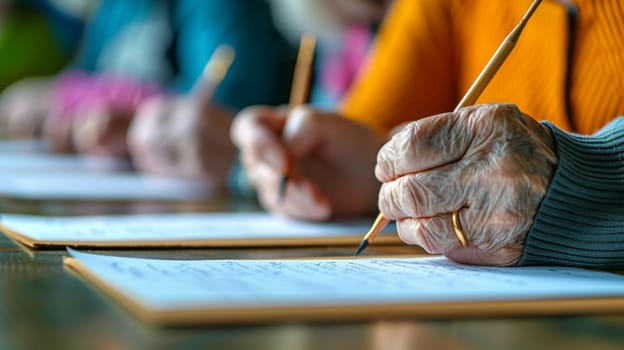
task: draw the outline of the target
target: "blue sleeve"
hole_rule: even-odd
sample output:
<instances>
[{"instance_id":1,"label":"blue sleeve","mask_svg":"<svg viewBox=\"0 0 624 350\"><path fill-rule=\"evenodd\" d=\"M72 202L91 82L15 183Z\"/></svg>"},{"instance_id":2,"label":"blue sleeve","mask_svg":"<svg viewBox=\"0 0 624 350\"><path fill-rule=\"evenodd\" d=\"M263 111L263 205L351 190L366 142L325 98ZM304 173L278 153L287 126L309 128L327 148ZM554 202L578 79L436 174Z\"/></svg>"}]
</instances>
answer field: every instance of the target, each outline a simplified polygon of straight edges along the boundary
<instances>
[{"instance_id":1,"label":"blue sleeve","mask_svg":"<svg viewBox=\"0 0 624 350\"><path fill-rule=\"evenodd\" d=\"M296 51L277 31L273 24L269 6L265 0L177 0L175 16L176 38L176 56L178 72L178 85L182 91L189 91L217 46L223 43L232 46L235 52L235 59L224 80L216 91L214 99L220 103L236 109L255 104L281 104L287 102L289 93Z\"/></svg>"},{"instance_id":2,"label":"blue sleeve","mask_svg":"<svg viewBox=\"0 0 624 350\"><path fill-rule=\"evenodd\" d=\"M595 135L585 136L567 133L548 123L553 133L558 160L554 176L547 192L536 214L533 225L526 238L524 253L519 265L567 265L592 268L617 269L624 269L624 117L620 117L610 123Z\"/></svg>"},{"instance_id":3,"label":"blue sleeve","mask_svg":"<svg viewBox=\"0 0 624 350\"><path fill-rule=\"evenodd\" d=\"M80 44L77 56L73 63L73 67L89 71L96 71L98 68L98 64L105 51L113 44L121 32L129 26L135 23L140 23L148 17L156 4L160 2L159 0L106 0L100 2L100 4L89 19L85 27L85 31Z\"/></svg>"}]
</instances>

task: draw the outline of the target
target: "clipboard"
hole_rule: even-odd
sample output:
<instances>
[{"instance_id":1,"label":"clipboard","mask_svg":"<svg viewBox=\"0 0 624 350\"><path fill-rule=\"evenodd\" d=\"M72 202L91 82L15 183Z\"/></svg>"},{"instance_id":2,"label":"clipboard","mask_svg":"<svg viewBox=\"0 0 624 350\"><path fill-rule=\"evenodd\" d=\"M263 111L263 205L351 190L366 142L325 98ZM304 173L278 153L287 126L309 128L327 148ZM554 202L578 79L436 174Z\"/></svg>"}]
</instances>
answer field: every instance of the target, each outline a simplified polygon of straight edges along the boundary
<instances>
[{"instance_id":1,"label":"clipboard","mask_svg":"<svg viewBox=\"0 0 624 350\"><path fill-rule=\"evenodd\" d=\"M534 273L544 273L546 278L559 278L558 285L551 288L534 288L524 287L520 293L509 293L496 297L486 296L497 290L483 291L484 296L479 297L473 293L440 291L445 297L440 298L402 297L395 300L374 296L385 295L383 290L369 299L360 299L357 293L353 293L356 297L352 300L341 300L334 302L330 299L306 302L305 298L291 302L281 302L276 298L251 296L243 302L236 302L210 305L200 302L174 306L156 306L142 298L130 295L126 290L103 276L87 262L82 261L86 257L91 260L93 255L73 251L64 260L65 266L143 322L156 326L189 326L206 325L261 324L280 322L327 322L365 320L384 318L436 319L453 318L567 315L620 313L624 311L624 276L607 273L570 268L543 267L519 268ZM282 259L266 260L270 263L289 261L344 262L381 261L385 258L349 258ZM444 257L419 258L407 257L391 257L391 261L402 261L445 262ZM497 270L491 268L475 268L472 278L481 279ZM159 266L158 259L140 259L145 262ZM105 257L113 263L129 258ZM572 286L567 283L576 283L580 280L590 284ZM258 260L243 260L242 264L254 263ZM516 268L498 268L511 271L521 271ZM333 293L318 291L329 297ZM607 284L612 284L609 290L603 289ZM519 281L523 280L522 276L514 276ZM603 285L592 288L592 283ZM232 296L240 291L232 290ZM533 277L525 277L525 282ZM176 293L174 288L171 293Z\"/></svg>"},{"instance_id":2,"label":"clipboard","mask_svg":"<svg viewBox=\"0 0 624 350\"><path fill-rule=\"evenodd\" d=\"M362 234L370 225L370 221L366 218L319 223L299 221L278 217L262 212L229 212L225 213L177 213L58 217L4 214L0 219L0 229L8 237L20 244L33 249L65 249L65 247L84 248L172 248L265 247L322 246L357 245ZM395 227L390 227L380 235L375 243L389 245L402 243L397 235ZM101 231L101 236L93 233Z\"/></svg>"}]
</instances>

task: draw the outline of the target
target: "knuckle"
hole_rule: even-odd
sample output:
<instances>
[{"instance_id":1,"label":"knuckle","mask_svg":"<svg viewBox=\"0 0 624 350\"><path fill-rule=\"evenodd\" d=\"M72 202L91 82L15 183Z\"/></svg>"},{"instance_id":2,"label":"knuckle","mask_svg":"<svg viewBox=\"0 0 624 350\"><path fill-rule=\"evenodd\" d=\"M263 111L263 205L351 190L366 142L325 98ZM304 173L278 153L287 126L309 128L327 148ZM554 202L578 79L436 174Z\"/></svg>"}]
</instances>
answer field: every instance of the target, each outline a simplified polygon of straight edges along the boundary
<instances>
[{"instance_id":1,"label":"knuckle","mask_svg":"<svg viewBox=\"0 0 624 350\"><path fill-rule=\"evenodd\" d=\"M427 253L434 254L441 252L435 241L435 237L431 234L431 230L427 226L429 225L422 219L403 219L397 224L398 234L401 240L407 244L421 246Z\"/></svg>"},{"instance_id":2,"label":"knuckle","mask_svg":"<svg viewBox=\"0 0 624 350\"><path fill-rule=\"evenodd\" d=\"M417 209L423 205L423 189L420 185L415 176L405 176L398 179L399 189L398 201L397 205L401 206L407 214L417 216Z\"/></svg>"},{"instance_id":3,"label":"knuckle","mask_svg":"<svg viewBox=\"0 0 624 350\"><path fill-rule=\"evenodd\" d=\"M423 239L424 248L430 253L436 254L444 252L448 250L448 239L447 239L449 231L443 221L443 218L439 217L434 217L436 218L425 219L420 226L420 235Z\"/></svg>"},{"instance_id":4,"label":"knuckle","mask_svg":"<svg viewBox=\"0 0 624 350\"><path fill-rule=\"evenodd\" d=\"M422 241L417 238L417 228L418 224L415 219L402 219L397 222L397 232L400 239L405 243L410 245L417 244L424 247L420 242Z\"/></svg>"},{"instance_id":5,"label":"knuckle","mask_svg":"<svg viewBox=\"0 0 624 350\"><path fill-rule=\"evenodd\" d=\"M380 209L388 218L393 219L408 217L419 217L419 207L422 211L424 193L421 185L416 180L416 176L403 176L391 182L382 184L379 197L379 205Z\"/></svg>"},{"instance_id":6,"label":"knuckle","mask_svg":"<svg viewBox=\"0 0 624 350\"><path fill-rule=\"evenodd\" d=\"M430 254L437 254L449 252L459 247L459 243L455 236L450 218L444 215L430 218L414 219L407 219L401 220L397 225L399 236L406 244L417 244Z\"/></svg>"},{"instance_id":7,"label":"knuckle","mask_svg":"<svg viewBox=\"0 0 624 350\"><path fill-rule=\"evenodd\" d=\"M393 137L390 142L386 143L380 150L377 155L375 171L375 175L380 181L385 182L392 180L396 177L396 169L395 162L399 159L398 154L396 151L395 143L391 141L395 138Z\"/></svg>"}]
</instances>

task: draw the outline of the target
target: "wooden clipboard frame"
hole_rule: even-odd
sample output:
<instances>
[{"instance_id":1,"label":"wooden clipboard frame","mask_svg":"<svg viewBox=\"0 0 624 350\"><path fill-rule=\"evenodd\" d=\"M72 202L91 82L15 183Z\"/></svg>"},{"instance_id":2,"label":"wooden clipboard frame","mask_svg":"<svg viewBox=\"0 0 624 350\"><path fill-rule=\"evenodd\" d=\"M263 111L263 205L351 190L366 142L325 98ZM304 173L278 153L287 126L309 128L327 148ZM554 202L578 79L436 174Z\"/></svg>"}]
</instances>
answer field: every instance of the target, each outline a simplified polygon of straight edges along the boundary
<instances>
[{"instance_id":1,"label":"wooden clipboard frame","mask_svg":"<svg viewBox=\"0 0 624 350\"><path fill-rule=\"evenodd\" d=\"M280 247L298 247L343 246L352 245L356 248L361 239L362 233L358 232L351 235L345 234L334 236L300 237L259 238L211 239L163 240L134 240L112 241L95 241L91 240L77 241L57 240L59 241L38 240L13 230L0 223L0 229L6 236L20 244L33 249L63 249L67 247L78 248L94 248L99 249L118 248L143 249L154 248L158 249L171 248L257 248ZM375 245L397 245L402 244L397 234L381 234L375 241Z\"/></svg>"},{"instance_id":2,"label":"wooden clipboard frame","mask_svg":"<svg viewBox=\"0 0 624 350\"><path fill-rule=\"evenodd\" d=\"M137 300L131 298L100 279L78 260L70 257L64 257L63 262L65 267L88 282L97 290L118 303L131 314L145 323L160 327L214 325L261 324L298 321L315 322L339 322L388 318L432 319L490 317L514 317L620 313L624 312L624 297L569 298L547 299L449 302L337 305L312 305L252 307L197 308L182 308L174 310L160 310L147 308Z\"/></svg>"}]
</instances>

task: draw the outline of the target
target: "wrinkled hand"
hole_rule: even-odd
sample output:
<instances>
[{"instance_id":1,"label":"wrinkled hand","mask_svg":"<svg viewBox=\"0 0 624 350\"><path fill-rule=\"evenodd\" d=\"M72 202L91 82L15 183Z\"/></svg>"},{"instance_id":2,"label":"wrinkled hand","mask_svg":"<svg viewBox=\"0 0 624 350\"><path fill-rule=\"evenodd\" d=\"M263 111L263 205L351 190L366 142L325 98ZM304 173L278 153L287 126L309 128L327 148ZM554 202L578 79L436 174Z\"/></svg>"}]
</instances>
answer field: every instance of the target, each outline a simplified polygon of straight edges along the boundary
<instances>
[{"instance_id":1,"label":"wrinkled hand","mask_svg":"<svg viewBox=\"0 0 624 350\"><path fill-rule=\"evenodd\" d=\"M407 244L418 244L431 253L443 253L451 259L459 262L482 265L513 265L521 258L525 238L537 209L548 187L556 162L553 140L548 128L538 123L511 104L491 104L465 108L456 113L448 113L426 118L410 124L392 138L379 152L375 174L382 183L379 200L380 211L389 219L397 220L399 235ZM450 213L458 210L462 229L468 241L468 247L462 248L454 232Z\"/></svg>"},{"instance_id":2,"label":"wrinkled hand","mask_svg":"<svg viewBox=\"0 0 624 350\"><path fill-rule=\"evenodd\" d=\"M323 220L335 216L346 216L373 213L376 209L376 202L379 185L372 172L376 154L385 140L368 128L334 114L324 113L308 107L297 107L288 115L287 109L258 106L246 109L237 116L231 130L232 139L239 149L248 178L257 191L261 204L270 211L298 218L312 220ZM280 202L278 198L279 186L287 161L287 157L292 157L294 169L293 175L288 183L284 197Z\"/></svg>"},{"instance_id":3,"label":"wrinkled hand","mask_svg":"<svg viewBox=\"0 0 624 350\"><path fill-rule=\"evenodd\" d=\"M106 106L92 106L86 110L81 118L75 118L73 123L71 136L75 150L80 153L83 153L108 156L128 156L128 151L126 141L127 137L127 133L133 117L131 111L123 111L111 109Z\"/></svg>"},{"instance_id":4,"label":"wrinkled hand","mask_svg":"<svg viewBox=\"0 0 624 350\"><path fill-rule=\"evenodd\" d=\"M54 151L86 153L109 156L127 156L126 136L131 120L134 115L139 104L149 98L162 92L160 86L150 83L136 81L130 77L107 73L97 74L88 73L78 70L70 70L56 77L51 90L51 103L49 115L44 126L44 135Z\"/></svg>"},{"instance_id":5,"label":"wrinkled hand","mask_svg":"<svg viewBox=\"0 0 624 350\"><path fill-rule=\"evenodd\" d=\"M132 117L132 111L117 110L113 107L105 104L92 104L78 107L68 111L63 111L52 108L43 125L43 136L48 143L52 151L68 153L72 152L106 156L127 156L126 136Z\"/></svg>"},{"instance_id":6,"label":"wrinkled hand","mask_svg":"<svg viewBox=\"0 0 624 350\"><path fill-rule=\"evenodd\" d=\"M229 138L229 130L232 120L232 113L223 107L213 104L203 105L190 97L162 95L148 100L140 106L131 125L127 141L132 160L138 170L161 175L205 180L218 189L224 189L227 184L227 178L236 158L236 150Z\"/></svg>"},{"instance_id":7,"label":"wrinkled hand","mask_svg":"<svg viewBox=\"0 0 624 350\"><path fill-rule=\"evenodd\" d=\"M49 108L50 78L27 78L16 83L5 89L0 98L0 127L4 136L12 138L36 138L41 135L42 127Z\"/></svg>"}]
</instances>

